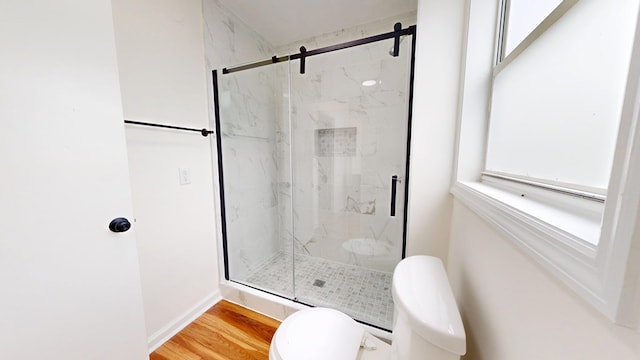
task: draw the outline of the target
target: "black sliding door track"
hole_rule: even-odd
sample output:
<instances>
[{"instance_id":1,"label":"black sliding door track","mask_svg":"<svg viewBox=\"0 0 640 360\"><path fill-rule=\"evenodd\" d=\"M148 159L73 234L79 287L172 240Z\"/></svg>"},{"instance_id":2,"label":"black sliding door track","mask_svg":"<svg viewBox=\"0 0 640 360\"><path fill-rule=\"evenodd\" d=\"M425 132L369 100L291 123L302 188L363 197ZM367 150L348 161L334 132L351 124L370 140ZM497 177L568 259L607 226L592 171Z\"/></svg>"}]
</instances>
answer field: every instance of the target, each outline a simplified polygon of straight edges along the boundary
<instances>
[{"instance_id":1,"label":"black sliding door track","mask_svg":"<svg viewBox=\"0 0 640 360\"><path fill-rule=\"evenodd\" d=\"M388 39L394 38L394 44L392 56L398 56L399 50L400 36L415 35L416 27L415 25L402 29L400 23L396 23L392 32L377 35L338 44L312 50L308 50L302 45L299 53L279 57L274 56L270 59L260 61L244 65L222 69L222 74L227 74L268 65L289 60L293 60L300 59L300 73L305 74L305 58L348 48L367 44Z\"/></svg>"}]
</instances>

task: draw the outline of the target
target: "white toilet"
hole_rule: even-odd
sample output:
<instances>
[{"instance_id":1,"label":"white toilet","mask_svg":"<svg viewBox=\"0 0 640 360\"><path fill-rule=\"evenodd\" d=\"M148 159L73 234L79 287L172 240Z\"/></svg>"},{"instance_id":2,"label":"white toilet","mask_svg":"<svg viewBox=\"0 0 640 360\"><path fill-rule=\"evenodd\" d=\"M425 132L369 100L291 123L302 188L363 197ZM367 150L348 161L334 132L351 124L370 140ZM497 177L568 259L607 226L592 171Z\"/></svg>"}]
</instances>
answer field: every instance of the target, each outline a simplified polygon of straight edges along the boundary
<instances>
[{"instance_id":1,"label":"white toilet","mask_svg":"<svg viewBox=\"0 0 640 360\"><path fill-rule=\"evenodd\" d=\"M393 277L392 292L395 306L391 346L367 333L363 327L347 315L335 310L324 308L312 308L299 311L285 319L275 333L271 343L269 355L269 360L412 360L448 360L459 359L466 351L466 339L463 324L443 265L440 259L427 256L413 256L403 260L396 266Z\"/></svg>"}]
</instances>

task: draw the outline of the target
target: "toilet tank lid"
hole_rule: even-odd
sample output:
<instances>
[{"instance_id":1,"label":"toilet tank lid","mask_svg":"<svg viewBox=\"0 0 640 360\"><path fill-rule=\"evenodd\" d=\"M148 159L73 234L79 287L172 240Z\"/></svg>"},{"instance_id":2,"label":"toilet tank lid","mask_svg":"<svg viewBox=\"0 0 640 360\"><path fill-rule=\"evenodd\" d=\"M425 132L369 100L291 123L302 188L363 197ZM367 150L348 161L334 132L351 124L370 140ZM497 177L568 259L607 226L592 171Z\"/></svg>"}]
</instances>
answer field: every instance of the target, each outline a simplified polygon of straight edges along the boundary
<instances>
[{"instance_id":1,"label":"toilet tank lid","mask_svg":"<svg viewBox=\"0 0 640 360\"><path fill-rule=\"evenodd\" d=\"M356 358L364 335L364 328L354 320L345 314L329 308L311 308L296 312L285 319L276 332L273 341L279 357L285 360L295 360L299 359L312 360L351 360Z\"/></svg>"},{"instance_id":2,"label":"toilet tank lid","mask_svg":"<svg viewBox=\"0 0 640 360\"><path fill-rule=\"evenodd\" d=\"M466 351L466 338L464 329L454 296L449 283L442 261L436 257L426 256L413 256L404 259L396 266L393 277L392 289L394 302L407 317L410 325L416 333L433 344L456 355L463 355Z\"/></svg>"}]
</instances>

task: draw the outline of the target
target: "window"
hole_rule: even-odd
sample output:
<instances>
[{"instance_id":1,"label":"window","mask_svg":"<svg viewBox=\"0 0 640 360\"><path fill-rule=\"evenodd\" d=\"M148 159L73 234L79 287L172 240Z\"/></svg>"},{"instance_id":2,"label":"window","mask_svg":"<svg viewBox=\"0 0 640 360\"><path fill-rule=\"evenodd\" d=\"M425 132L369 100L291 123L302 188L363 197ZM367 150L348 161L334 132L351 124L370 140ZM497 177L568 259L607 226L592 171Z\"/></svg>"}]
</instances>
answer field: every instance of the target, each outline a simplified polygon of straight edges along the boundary
<instances>
[{"instance_id":1,"label":"window","mask_svg":"<svg viewBox=\"0 0 640 360\"><path fill-rule=\"evenodd\" d=\"M504 33L500 37L509 52L516 46L528 46L508 63L493 73L493 85L485 168L484 174L494 181L511 181L595 201L599 204L588 204L583 201L572 204L572 198L562 202L569 213L587 208L579 222L562 220L554 226L568 231L567 226L590 230L580 232L579 238L587 244L597 245L599 241L600 225L612 164L627 77L628 60L631 52L632 32L627 30L628 22L614 21L615 17L602 16L607 4L579 8L560 19L559 10L569 10L558 0L533 1L517 0L505 0L503 7L508 10L499 29ZM548 200L544 192L530 192L526 186L518 190L524 196L535 196L542 201ZM547 24L547 29L540 29L541 23L554 11L556 25ZM534 42L517 44L531 33L537 34ZM551 213L545 208L540 216ZM590 26L584 26L585 19L589 19ZM556 203L557 194L552 194Z\"/></svg>"},{"instance_id":2,"label":"window","mask_svg":"<svg viewBox=\"0 0 640 360\"><path fill-rule=\"evenodd\" d=\"M502 35L501 59L510 54L516 46L520 44L563 0L539 0L535 1L525 0L503 0Z\"/></svg>"},{"instance_id":3,"label":"window","mask_svg":"<svg viewBox=\"0 0 640 360\"><path fill-rule=\"evenodd\" d=\"M524 10L523 0L513 0L507 5L499 0L480 0L469 3L468 33L458 137L456 176L452 191L455 196L583 298L615 322L629 325L636 319L632 316L637 279L629 277L636 260L640 262L640 251L631 252L635 228L640 198L640 190L634 183L640 182L640 129L637 125L640 109L640 38L636 36L638 0L624 0L612 7L608 0L572 1L549 1L545 11ZM534 14L532 22L522 21L521 14ZM522 29L515 31L514 21L523 23ZM498 28L508 32L502 36L495 35ZM506 13L506 23L498 21Z\"/></svg>"},{"instance_id":4,"label":"window","mask_svg":"<svg viewBox=\"0 0 640 360\"><path fill-rule=\"evenodd\" d=\"M561 0L538 0L534 1L528 0L503 0L501 6L501 12L499 32L499 51L498 58L500 62L507 56L533 32L563 1Z\"/></svg>"},{"instance_id":5,"label":"window","mask_svg":"<svg viewBox=\"0 0 640 360\"><path fill-rule=\"evenodd\" d=\"M572 6L579 0L501 0L498 32L497 61L498 64L505 60L516 57L520 53L540 35L544 32Z\"/></svg>"}]
</instances>

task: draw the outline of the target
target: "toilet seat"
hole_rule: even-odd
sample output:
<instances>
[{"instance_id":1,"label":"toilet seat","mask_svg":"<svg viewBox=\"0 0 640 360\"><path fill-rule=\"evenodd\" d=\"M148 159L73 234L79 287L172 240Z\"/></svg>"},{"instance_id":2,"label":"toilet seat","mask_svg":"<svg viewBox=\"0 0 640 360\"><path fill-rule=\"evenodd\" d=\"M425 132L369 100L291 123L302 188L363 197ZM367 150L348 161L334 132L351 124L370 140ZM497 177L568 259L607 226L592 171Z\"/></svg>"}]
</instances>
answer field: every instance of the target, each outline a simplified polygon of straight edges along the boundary
<instances>
[{"instance_id":1,"label":"toilet seat","mask_svg":"<svg viewBox=\"0 0 640 360\"><path fill-rule=\"evenodd\" d=\"M336 310L325 308L311 308L296 312L283 321L275 333L270 346L269 360L325 360L329 359L336 360L353 360L357 357L362 339L365 334L364 328L348 316Z\"/></svg>"}]
</instances>

